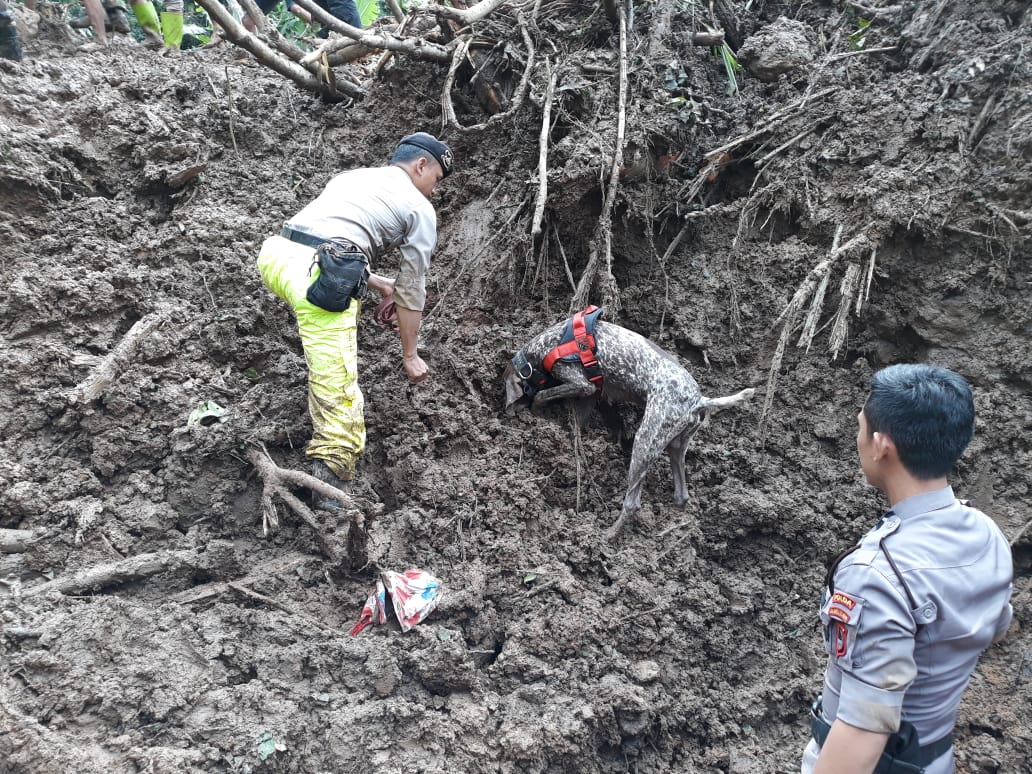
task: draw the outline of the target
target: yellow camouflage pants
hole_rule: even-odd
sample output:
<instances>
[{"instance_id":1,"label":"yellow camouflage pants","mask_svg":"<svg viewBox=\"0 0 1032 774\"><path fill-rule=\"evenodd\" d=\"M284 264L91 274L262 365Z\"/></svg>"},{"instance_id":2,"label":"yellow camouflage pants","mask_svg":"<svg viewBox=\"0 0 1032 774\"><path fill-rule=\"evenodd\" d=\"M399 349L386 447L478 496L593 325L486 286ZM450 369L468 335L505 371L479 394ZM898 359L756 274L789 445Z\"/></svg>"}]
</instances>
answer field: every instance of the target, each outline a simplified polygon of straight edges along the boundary
<instances>
[{"instance_id":1,"label":"yellow camouflage pants","mask_svg":"<svg viewBox=\"0 0 1032 774\"><path fill-rule=\"evenodd\" d=\"M313 426L313 436L306 449L307 456L322 460L343 480L354 478L355 464L365 445L364 400L357 381L357 322L361 304L354 298L346 311L337 313L326 311L308 302L305 296L309 285L318 277L319 269L313 265L315 250L278 236L271 236L263 244L256 264L266 285L295 311L309 373L309 409Z\"/></svg>"}]
</instances>

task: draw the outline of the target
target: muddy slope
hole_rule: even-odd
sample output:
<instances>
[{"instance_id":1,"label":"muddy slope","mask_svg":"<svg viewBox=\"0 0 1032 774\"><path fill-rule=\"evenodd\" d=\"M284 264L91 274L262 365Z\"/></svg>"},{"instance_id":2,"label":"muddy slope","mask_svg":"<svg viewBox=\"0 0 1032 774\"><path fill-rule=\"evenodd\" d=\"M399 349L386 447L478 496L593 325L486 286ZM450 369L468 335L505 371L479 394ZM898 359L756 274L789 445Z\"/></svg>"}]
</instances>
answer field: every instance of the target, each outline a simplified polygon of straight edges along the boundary
<instances>
[{"instance_id":1,"label":"muddy slope","mask_svg":"<svg viewBox=\"0 0 1032 774\"><path fill-rule=\"evenodd\" d=\"M895 52L852 54L858 16L831 3L737 3L740 43L763 29L806 63L768 83L747 72L732 98L719 59L688 41L697 17L673 4L651 3L634 18L626 160L612 226L613 275L621 292L609 315L676 353L710 396L767 383L784 309L807 274L841 244L809 352L788 342L762 434L762 403L715 417L689 450L690 504L675 508L666 461L649 473L639 522L613 547L601 535L617 515L636 417L631 409L593 420L577 445L566 409L507 417L501 410L500 371L520 342L566 313L598 219L615 130L617 39L601 13L545 0L534 33L560 66L544 242L530 240L544 71L535 74L531 100L512 121L486 131L445 133L461 164L436 198L442 228L422 344L434 377L420 388L404 381L396 336L364 317L359 342L370 444L360 469L384 506L369 518L372 565L350 574L330 570L312 531L284 510L279 532L262 537L259 482L244 454L262 443L281 466L304 468L308 424L303 356L290 312L262 286L253 265L259 244L342 168L381 163L394 140L409 129L438 130L443 69L405 62L367 84L370 96L356 105L324 105L224 49L166 58L136 48L82 53L36 42L25 64L0 66L0 529L33 530L30 550L1 555L0 771L779 772L795 770L823 663L815 606L826 562L876 518L880 505L855 470L854 415L872 371L911 358L958 368L977 387L979 433L957 470L955 486L1017 537L1032 511L1029 219L1032 19L1022 3L911 3L868 26L864 46ZM1009 638L986 654L962 706L957 751L960 772L1024 772L1032 755L1031 529L1015 540L1015 625ZM347 636L379 570L413 566L439 574L448 590L439 611L409 634L384 626ZM141 319L162 318L99 400L71 404L68 396ZM165 569L144 579L63 594L44 583L126 557L149 557ZM827 351L842 282L850 271L864 278L875 253L871 288L836 358ZM226 408L222 423L188 425L190 413L206 400ZM461 89L455 104L464 125L484 119L473 95ZM501 13L489 31L519 39L514 18ZM343 547L345 525L324 521L324 531ZM744 137L724 155L705 154Z\"/></svg>"}]
</instances>

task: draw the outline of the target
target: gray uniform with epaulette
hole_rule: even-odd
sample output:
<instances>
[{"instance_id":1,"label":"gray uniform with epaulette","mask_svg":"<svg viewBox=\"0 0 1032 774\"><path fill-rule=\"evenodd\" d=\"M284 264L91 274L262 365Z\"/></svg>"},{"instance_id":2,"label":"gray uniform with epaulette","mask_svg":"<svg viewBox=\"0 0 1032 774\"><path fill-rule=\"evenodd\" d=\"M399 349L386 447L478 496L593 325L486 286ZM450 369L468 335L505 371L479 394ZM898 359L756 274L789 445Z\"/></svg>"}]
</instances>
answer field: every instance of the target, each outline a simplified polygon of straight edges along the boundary
<instances>
[{"instance_id":1,"label":"gray uniform with epaulette","mask_svg":"<svg viewBox=\"0 0 1032 774\"><path fill-rule=\"evenodd\" d=\"M1012 557L1009 544L995 523L981 512L957 500L951 487L903 499L841 560L822 599L821 614L828 658L823 695L823 715L830 724L838 718L855 727L881 733L896 733L902 718L915 726L922 746L930 744L952 732L960 700L981 653L1006 632L1011 620ZM952 747L926 767L926 774L949 774L954 771ZM810 771L819 749L812 739L804 756L803 773Z\"/></svg>"}]
</instances>

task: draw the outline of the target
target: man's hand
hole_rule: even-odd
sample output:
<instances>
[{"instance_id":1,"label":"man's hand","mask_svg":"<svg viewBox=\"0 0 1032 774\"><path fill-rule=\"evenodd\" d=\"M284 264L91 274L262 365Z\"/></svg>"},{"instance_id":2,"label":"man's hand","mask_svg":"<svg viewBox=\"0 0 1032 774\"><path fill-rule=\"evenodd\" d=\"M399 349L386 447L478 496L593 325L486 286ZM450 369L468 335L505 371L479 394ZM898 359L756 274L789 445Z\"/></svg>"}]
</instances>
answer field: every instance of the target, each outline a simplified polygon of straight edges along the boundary
<instances>
[{"instance_id":1,"label":"man's hand","mask_svg":"<svg viewBox=\"0 0 1032 774\"><path fill-rule=\"evenodd\" d=\"M403 366L410 381L414 383L424 381L429 373L429 368L419 355L417 349L417 339L422 315L420 311L410 310L400 306L396 306L399 332L401 340L403 353Z\"/></svg>"},{"instance_id":2,"label":"man's hand","mask_svg":"<svg viewBox=\"0 0 1032 774\"><path fill-rule=\"evenodd\" d=\"M403 357L403 365L409 380L413 383L418 383L423 381L429 376L429 369L427 365L418 354Z\"/></svg>"}]
</instances>

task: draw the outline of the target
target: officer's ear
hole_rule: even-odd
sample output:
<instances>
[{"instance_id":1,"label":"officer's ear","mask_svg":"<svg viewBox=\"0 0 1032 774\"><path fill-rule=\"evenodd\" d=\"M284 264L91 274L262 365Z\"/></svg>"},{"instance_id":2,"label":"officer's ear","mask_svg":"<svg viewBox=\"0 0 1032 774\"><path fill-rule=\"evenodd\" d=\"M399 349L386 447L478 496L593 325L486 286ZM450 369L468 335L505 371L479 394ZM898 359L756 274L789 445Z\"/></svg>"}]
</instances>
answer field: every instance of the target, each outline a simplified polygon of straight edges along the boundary
<instances>
[{"instance_id":1,"label":"officer's ear","mask_svg":"<svg viewBox=\"0 0 1032 774\"><path fill-rule=\"evenodd\" d=\"M873 433L872 442L872 448L876 461L886 459L898 458L898 453L894 441L884 432L877 431Z\"/></svg>"}]
</instances>

